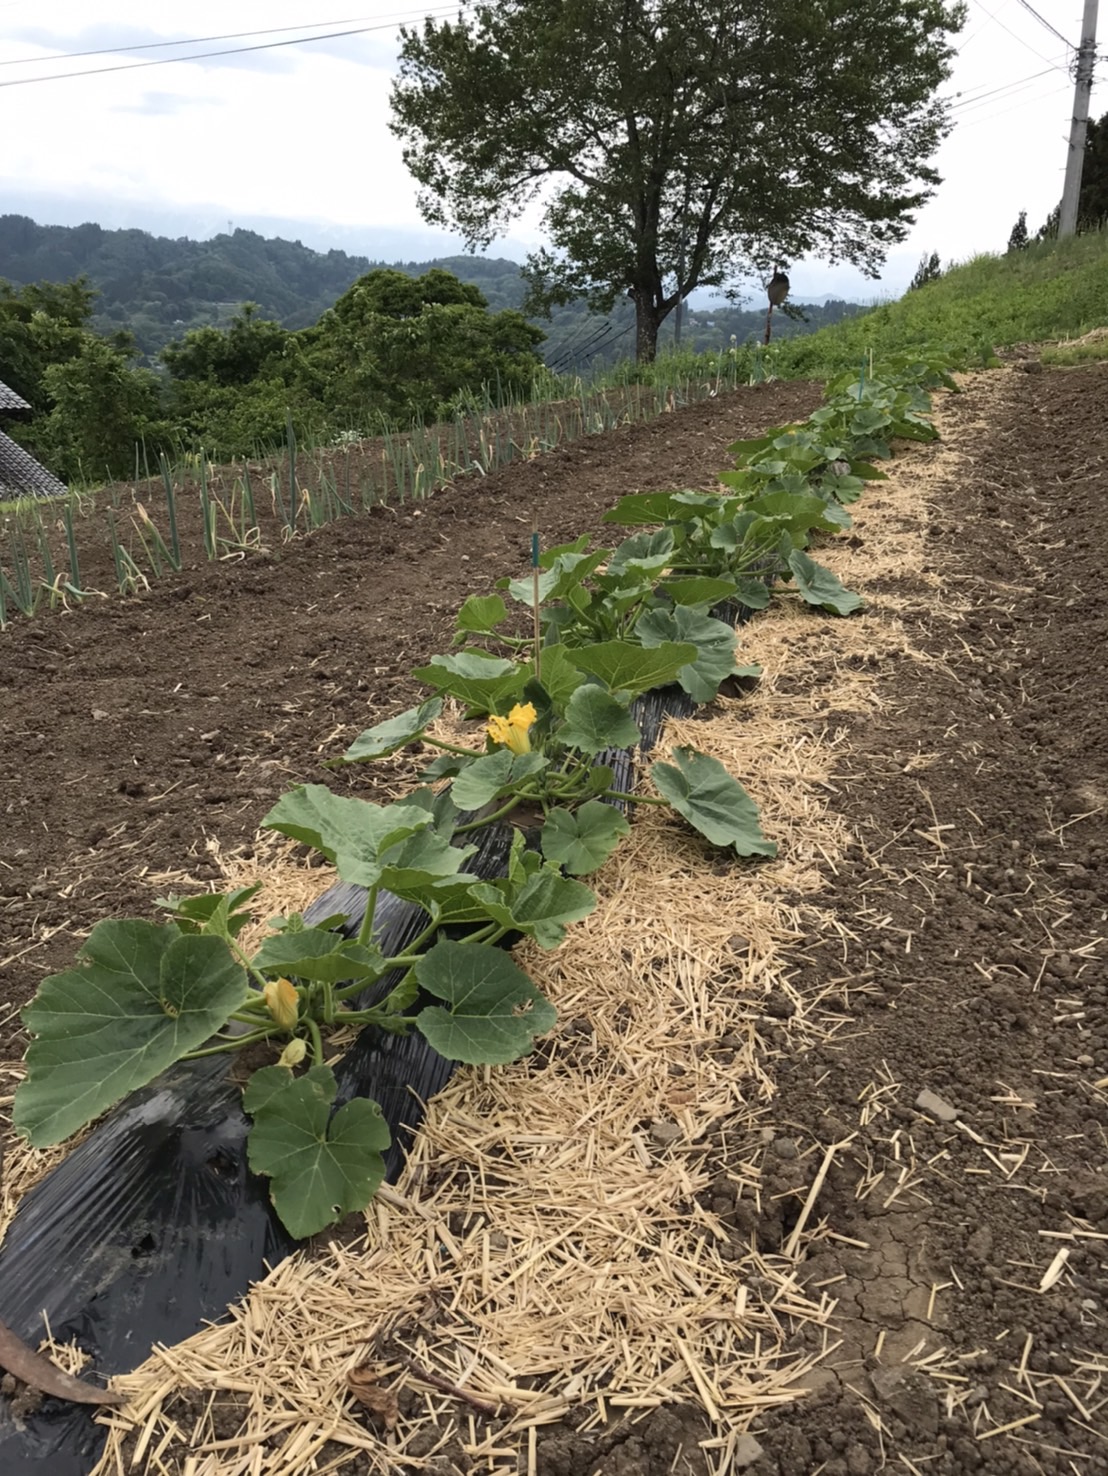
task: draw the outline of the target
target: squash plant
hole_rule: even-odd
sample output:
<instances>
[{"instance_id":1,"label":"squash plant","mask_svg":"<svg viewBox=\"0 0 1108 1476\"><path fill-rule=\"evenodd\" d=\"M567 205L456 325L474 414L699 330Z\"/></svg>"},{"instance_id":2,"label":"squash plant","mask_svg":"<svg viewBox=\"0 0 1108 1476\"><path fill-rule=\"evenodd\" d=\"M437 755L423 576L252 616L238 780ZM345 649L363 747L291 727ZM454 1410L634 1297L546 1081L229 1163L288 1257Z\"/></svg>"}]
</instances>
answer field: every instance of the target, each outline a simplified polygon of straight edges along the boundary
<instances>
[{"instance_id":1,"label":"squash plant","mask_svg":"<svg viewBox=\"0 0 1108 1476\"><path fill-rule=\"evenodd\" d=\"M567 924L593 911L595 895L549 861L515 844L506 876L487 883L464 868L477 847L452 844L458 814L450 799L424 788L386 807L336 795L322 785L306 785L281 797L262 824L313 847L334 864L341 879L367 889L365 917L355 938L334 930L341 916L309 928L298 915L273 919L270 933L251 956L238 943L255 888L167 903L174 916L160 924L138 919L104 920L95 926L72 968L47 978L22 1014L29 1034L28 1075L15 1094L13 1125L37 1147L62 1141L177 1062L274 1042L283 1046L279 1062L252 1073L242 1103L253 1121L246 1147L251 1168L270 1178L273 1204L290 1233L301 1239L369 1201L381 1180L389 1132L376 1103L359 1097L332 1114L336 1086L324 1038L338 1027L373 1025L396 1033L417 1029L443 1057L473 1064L504 1064L530 1051L535 1036L552 1028L556 1012L504 949L494 945L509 932L528 935L548 949L561 941ZM428 916L424 930L397 955L382 953L374 922L381 889L420 906ZM435 937L441 926L457 921L470 925L463 938ZM408 1013L420 992L434 1000L413 1016Z\"/></svg>"},{"instance_id":2,"label":"squash plant","mask_svg":"<svg viewBox=\"0 0 1108 1476\"><path fill-rule=\"evenodd\" d=\"M31 1040L13 1111L14 1126L37 1147L63 1141L176 1062L272 1044L281 1047L278 1063L253 1071L244 1091L250 1166L269 1179L275 1210L294 1237L304 1237L368 1203L381 1180L389 1132L376 1103L359 1097L334 1110L336 1087L326 1040L333 1029L369 1025L397 1033L417 1029L443 1057L476 1064L502 1064L524 1055L555 1020L554 1009L498 943L517 933L553 948L597 900L576 878L600 867L628 828L618 802L669 804L710 841L744 856L773 856L750 797L716 760L686 748L650 766L658 797L616 790L606 754L642 739L630 705L637 695L676 680L698 701L710 700L726 676L753 670L736 664L734 631L709 613L723 599L763 608L776 578L792 579L807 602L846 615L861 602L805 552L811 534L849 527L848 511L897 437L933 438L926 388L956 385L935 361L914 355L876 375L842 378L805 426L787 426L730 447L736 466L722 475L723 494L677 491L625 496L605 517L611 524L663 526L632 535L614 550L588 550L587 539L548 551L535 581L502 581L510 597L530 608L541 632L538 644L512 634L502 594L469 598L459 613L456 649L415 672L437 695L360 735L337 763L372 761L418 740L441 750L416 792L386 807L336 795L322 785L302 785L279 799L262 824L320 851L345 881L365 889L365 913L355 936L346 936L341 914L309 927L298 914L271 919L270 932L251 954L239 942L257 886L221 895L163 899L169 920L111 919L96 924L72 968L48 977L22 1015ZM464 836L527 805L543 813L537 853L517 830L504 876L485 881L465 869L476 849ZM376 912L383 890L420 908L425 925L398 953L386 954ZM485 722L481 749L450 744L429 731L449 695Z\"/></svg>"},{"instance_id":3,"label":"squash plant","mask_svg":"<svg viewBox=\"0 0 1108 1476\"><path fill-rule=\"evenodd\" d=\"M450 800L461 810L478 813L458 827L458 835L525 809L542 812L539 841L544 857L575 875L586 875L604 862L628 827L619 809L602 801L671 806L707 839L742 856L773 856L777 848L762 835L756 805L719 761L685 748L677 749L672 762L656 761L650 771L660 797L629 793L613 787L614 773L603 757L612 750L636 747L642 736L630 706L636 695L674 681L706 658L693 642L662 639L650 646L622 640L542 647L535 661L513 660L472 647L435 658L415 674L439 693L422 704L362 732L335 764L361 763L382 758L416 741L441 750L422 776L427 781L450 779ZM448 695L463 703L471 717L485 717L482 748L465 747L439 738L432 729ZM490 633L507 613L502 599L491 597L480 614ZM467 602L458 620L467 634L481 633L473 602ZM732 649L719 668L735 669L732 631Z\"/></svg>"}]
</instances>

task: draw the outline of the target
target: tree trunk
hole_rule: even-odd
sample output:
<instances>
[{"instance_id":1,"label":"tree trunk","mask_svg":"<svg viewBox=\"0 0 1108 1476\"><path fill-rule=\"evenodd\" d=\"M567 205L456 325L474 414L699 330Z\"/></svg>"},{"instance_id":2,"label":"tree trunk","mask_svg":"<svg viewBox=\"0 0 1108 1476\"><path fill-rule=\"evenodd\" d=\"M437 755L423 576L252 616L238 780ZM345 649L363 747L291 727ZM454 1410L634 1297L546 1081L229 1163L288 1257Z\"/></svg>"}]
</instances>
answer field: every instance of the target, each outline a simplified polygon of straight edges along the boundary
<instances>
[{"instance_id":1,"label":"tree trunk","mask_svg":"<svg viewBox=\"0 0 1108 1476\"><path fill-rule=\"evenodd\" d=\"M643 296L635 296L636 320L636 359L638 363L653 363L656 357L660 318L651 298Z\"/></svg>"}]
</instances>

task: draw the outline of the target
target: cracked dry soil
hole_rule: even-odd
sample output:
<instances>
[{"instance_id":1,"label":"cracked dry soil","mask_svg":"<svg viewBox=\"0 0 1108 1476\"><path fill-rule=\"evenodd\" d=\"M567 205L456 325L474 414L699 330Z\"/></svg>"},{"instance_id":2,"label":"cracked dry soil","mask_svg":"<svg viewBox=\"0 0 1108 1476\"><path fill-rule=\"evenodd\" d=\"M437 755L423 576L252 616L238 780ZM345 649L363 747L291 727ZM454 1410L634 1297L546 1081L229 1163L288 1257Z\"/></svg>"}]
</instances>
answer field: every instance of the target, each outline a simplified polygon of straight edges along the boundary
<instances>
[{"instance_id":1,"label":"cracked dry soil","mask_svg":"<svg viewBox=\"0 0 1108 1476\"><path fill-rule=\"evenodd\" d=\"M1041 376L1007 373L985 415L974 391L945 403L949 437L964 451L961 476L937 489L926 531L932 560L953 595L951 610L930 616L921 602L911 635L934 663L896 662L878 678L883 711L848 725L851 749L835 783L856 837L826 904L842 928L812 936L795 959L803 989L841 982L844 1024L824 1046L786 1061L771 1115L781 1136L766 1148L761 1214L739 1201L734 1220L770 1249L781 1242L830 1147L837 1146L816 1208L836 1237L818 1242L802 1268L805 1285L836 1299L832 1352L810 1383L814 1393L754 1427L764 1452L750 1476L863 1476L882 1469L960 1476L1095 1476L1108 1471L1108 986L1103 961L1108 931L1108 683L1104 665L1108 596L1103 573L1108 534L1108 371L1103 367ZM930 1111L915 1106L921 1090L939 1097Z\"/></svg>"}]
</instances>

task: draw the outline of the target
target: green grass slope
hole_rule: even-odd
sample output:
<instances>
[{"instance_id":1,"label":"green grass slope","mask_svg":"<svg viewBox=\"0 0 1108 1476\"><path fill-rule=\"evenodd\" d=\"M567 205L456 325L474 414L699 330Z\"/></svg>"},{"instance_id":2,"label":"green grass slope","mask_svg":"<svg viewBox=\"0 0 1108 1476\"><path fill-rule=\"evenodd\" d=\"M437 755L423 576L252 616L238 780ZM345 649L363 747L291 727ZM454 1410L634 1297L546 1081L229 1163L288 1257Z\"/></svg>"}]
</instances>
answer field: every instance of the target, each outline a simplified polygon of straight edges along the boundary
<instances>
[{"instance_id":1,"label":"green grass slope","mask_svg":"<svg viewBox=\"0 0 1108 1476\"><path fill-rule=\"evenodd\" d=\"M1005 255L979 255L949 270L942 278L862 314L808 336L772 346L766 368L779 376L825 378L856 367L872 348L875 358L908 352L934 351L955 368L990 362L995 349L1076 338L1108 324L1108 229L1056 242L1035 243L1023 251ZM1092 357L1108 357L1107 338L1073 349L1062 344L1043 355L1054 362L1075 362Z\"/></svg>"}]
</instances>

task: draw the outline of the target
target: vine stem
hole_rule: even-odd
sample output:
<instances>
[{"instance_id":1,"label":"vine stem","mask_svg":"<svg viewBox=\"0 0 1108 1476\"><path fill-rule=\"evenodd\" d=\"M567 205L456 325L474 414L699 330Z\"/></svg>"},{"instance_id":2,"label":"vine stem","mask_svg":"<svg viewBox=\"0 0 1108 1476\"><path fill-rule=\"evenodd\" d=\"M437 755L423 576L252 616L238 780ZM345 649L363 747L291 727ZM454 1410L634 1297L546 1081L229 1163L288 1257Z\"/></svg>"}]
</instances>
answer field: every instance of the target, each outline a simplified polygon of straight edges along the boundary
<instances>
[{"instance_id":1,"label":"vine stem","mask_svg":"<svg viewBox=\"0 0 1108 1476\"><path fill-rule=\"evenodd\" d=\"M368 888L366 894L364 915L358 935L357 942L363 946L371 943L378 891L380 882L376 882Z\"/></svg>"},{"instance_id":2,"label":"vine stem","mask_svg":"<svg viewBox=\"0 0 1108 1476\"><path fill-rule=\"evenodd\" d=\"M487 817L469 822L456 828L455 834L461 834L490 825L508 814L523 800L536 798L535 792L528 790L519 790L502 806Z\"/></svg>"},{"instance_id":3,"label":"vine stem","mask_svg":"<svg viewBox=\"0 0 1108 1476\"><path fill-rule=\"evenodd\" d=\"M245 952L234 938L228 936L225 940L228 944L231 950L245 970L251 975L263 991L268 982L260 970L255 967L252 960Z\"/></svg>"},{"instance_id":4,"label":"vine stem","mask_svg":"<svg viewBox=\"0 0 1108 1476\"><path fill-rule=\"evenodd\" d=\"M305 1022L311 1035L314 1064L319 1065L324 1064L322 1037L317 1022L309 1015Z\"/></svg>"},{"instance_id":5,"label":"vine stem","mask_svg":"<svg viewBox=\"0 0 1108 1476\"><path fill-rule=\"evenodd\" d=\"M425 733L420 735L420 741L457 755L473 759L484 756L478 751L452 744L443 740L431 737Z\"/></svg>"},{"instance_id":6,"label":"vine stem","mask_svg":"<svg viewBox=\"0 0 1108 1476\"><path fill-rule=\"evenodd\" d=\"M604 797L626 800L632 803L661 806L668 805L669 801L664 798L633 794L612 789L604 790Z\"/></svg>"},{"instance_id":7,"label":"vine stem","mask_svg":"<svg viewBox=\"0 0 1108 1476\"><path fill-rule=\"evenodd\" d=\"M269 1038L273 1032L267 1028L248 1033L223 1042L217 1045L197 1049L186 1053L179 1059L186 1060L193 1060L211 1056L222 1053L228 1053Z\"/></svg>"}]
</instances>

